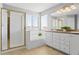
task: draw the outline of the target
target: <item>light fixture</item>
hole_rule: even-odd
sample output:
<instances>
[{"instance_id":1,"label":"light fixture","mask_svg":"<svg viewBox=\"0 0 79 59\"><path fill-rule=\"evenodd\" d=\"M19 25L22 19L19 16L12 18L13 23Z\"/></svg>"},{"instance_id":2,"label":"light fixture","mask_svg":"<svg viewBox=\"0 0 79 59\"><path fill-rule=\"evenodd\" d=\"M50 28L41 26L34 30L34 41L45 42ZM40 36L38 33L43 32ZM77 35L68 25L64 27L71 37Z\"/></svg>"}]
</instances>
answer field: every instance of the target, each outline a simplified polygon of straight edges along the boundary
<instances>
[{"instance_id":1,"label":"light fixture","mask_svg":"<svg viewBox=\"0 0 79 59\"><path fill-rule=\"evenodd\" d=\"M68 12L72 10L78 8L74 5L68 5L70 6L65 6L62 8L56 11L56 13L62 14L60 13Z\"/></svg>"},{"instance_id":2,"label":"light fixture","mask_svg":"<svg viewBox=\"0 0 79 59\"><path fill-rule=\"evenodd\" d=\"M61 14L62 12L58 10L58 11L55 12Z\"/></svg>"},{"instance_id":3,"label":"light fixture","mask_svg":"<svg viewBox=\"0 0 79 59\"><path fill-rule=\"evenodd\" d=\"M71 5L70 8L72 9L76 9L76 6L75 5Z\"/></svg>"},{"instance_id":4,"label":"light fixture","mask_svg":"<svg viewBox=\"0 0 79 59\"><path fill-rule=\"evenodd\" d=\"M65 12L65 9L60 9L61 12Z\"/></svg>"},{"instance_id":5,"label":"light fixture","mask_svg":"<svg viewBox=\"0 0 79 59\"><path fill-rule=\"evenodd\" d=\"M71 8L69 7L65 7L66 12L69 11L71 11Z\"/></svg>"}]
</instances>

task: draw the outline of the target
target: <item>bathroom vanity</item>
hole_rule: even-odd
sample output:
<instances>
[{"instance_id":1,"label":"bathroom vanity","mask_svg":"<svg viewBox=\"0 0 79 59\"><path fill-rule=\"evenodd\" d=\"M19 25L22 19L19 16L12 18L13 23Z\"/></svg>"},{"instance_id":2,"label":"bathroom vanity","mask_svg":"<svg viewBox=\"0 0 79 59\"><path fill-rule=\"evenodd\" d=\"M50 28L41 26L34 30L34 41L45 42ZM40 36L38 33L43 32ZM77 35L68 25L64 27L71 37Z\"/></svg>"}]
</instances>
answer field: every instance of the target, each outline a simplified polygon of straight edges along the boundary
<instances>
[{"instance_id":1,"label":"bathroom vanity","mask_svg":"<svg viewBox=\"0 0 79 59\"><path fill-rule=\"evenodd\" d=\"M79 54L79 45L78 47L79 43L79 33L77 32L66 32L52 31L47 31L46 39L47 45L56 49L60 51L64 52L68 54L77 55ZM48 33L49 35L50 33L50 39L49 37ZM49 39L48 40L48 38L49 38Z\"/></svg>"},{"instance_id":2,"label":"bathroom vanity","mask_svg":"<svg viewBox=\"0 0 79 59\"><path fill-rule=\"evenodd\" d=\"M73 32L69 32L55 31L44 31L46 32L42 31L27 31L26 34L26 40L27 38L26 43L26 48L29 49L30 49L42 46L43 45L47 45L55 49L65 53L67 54L74 55L78 55L79 53L79 33L75 31ZM42 36L40 37L37 35L40 33L42 33Z\"/></svg>"}]
</instances>

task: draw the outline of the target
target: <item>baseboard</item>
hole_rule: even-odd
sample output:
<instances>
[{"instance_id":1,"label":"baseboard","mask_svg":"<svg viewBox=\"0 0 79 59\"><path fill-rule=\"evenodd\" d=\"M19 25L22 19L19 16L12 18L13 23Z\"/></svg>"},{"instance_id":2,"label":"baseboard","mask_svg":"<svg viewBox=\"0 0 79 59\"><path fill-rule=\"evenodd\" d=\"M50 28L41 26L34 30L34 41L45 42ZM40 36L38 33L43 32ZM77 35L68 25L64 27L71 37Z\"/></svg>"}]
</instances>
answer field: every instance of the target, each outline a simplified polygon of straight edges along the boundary
<instances>
[{"instance_id":1,"label":"baseboard","mask_svg":"<svg viewBox=\"0 0 79 59\"><path fill-rule=\"evenodd\" d=\"M66 55L70 55L69 54L59 50L55 48L48 45L47 46L49 47L56 50L57 51L58 51Z\"/></svg>"}]
</instances>

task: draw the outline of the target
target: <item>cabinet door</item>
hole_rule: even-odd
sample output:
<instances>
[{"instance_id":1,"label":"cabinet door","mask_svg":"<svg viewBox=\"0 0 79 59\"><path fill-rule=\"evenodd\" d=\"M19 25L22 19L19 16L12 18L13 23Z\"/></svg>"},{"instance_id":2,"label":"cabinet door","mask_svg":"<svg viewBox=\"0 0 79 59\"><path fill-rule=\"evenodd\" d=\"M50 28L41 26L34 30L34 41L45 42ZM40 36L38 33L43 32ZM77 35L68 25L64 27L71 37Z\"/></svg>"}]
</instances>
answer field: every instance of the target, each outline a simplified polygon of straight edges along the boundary
<instances>
[{"instance_id":1,"label":"cabinet door","mask_svg":"<svg viewBox=\"0 0 79 59\"><path fill-rule=\"evenodd\" d=\"M30 41L39 40L44 40L45 38L45 32L44 31L40 31L36 30L34 31L30 31ZM39 36L39 34L40 33L43 35Z\"/></svg>"},{"instance_id":2,"label":"cabinet door","mask_svg":"<svg viewBox=\"0 0 79 59\"><path fill-rule=\"evenodd\" d=\"M78 55L79 53L79 35L71 35L70 46L70 54L74 55Z\"/></svg>"},{"instance_id":3,"label":"cabinet door","mask_svg":"<svg viewBox=\"0 0 79 59\"><path fill-rule=\"evenodd\" d=\"M46 44L48 44L50 46L54 45L53 44L52 36L52 32L46 32L46 39L45 40Z\"/></svg>"},{"instance_id":4,"label":"cabinet door","mask_svg":"<svg viewBox=\"0 0 79 59\"><path fill-rule=\"evenodd\" d=\"M59 49L59 48L60 43L59 45L60 38L60 34L58 33L53 33L53 47Z\"/></svg>"},{"instance_id":5,"label":"cabinet door","mask_svg":"<svg viewBox=\"0 0 79 59\"><path fill-rule=\"evenodd\" d=\"M70 38L69 34L66 34L62 33L61 36L62 36L60 40L60 50L64 52L69 54L69 38Z\"/></svg>"}]
</instances>

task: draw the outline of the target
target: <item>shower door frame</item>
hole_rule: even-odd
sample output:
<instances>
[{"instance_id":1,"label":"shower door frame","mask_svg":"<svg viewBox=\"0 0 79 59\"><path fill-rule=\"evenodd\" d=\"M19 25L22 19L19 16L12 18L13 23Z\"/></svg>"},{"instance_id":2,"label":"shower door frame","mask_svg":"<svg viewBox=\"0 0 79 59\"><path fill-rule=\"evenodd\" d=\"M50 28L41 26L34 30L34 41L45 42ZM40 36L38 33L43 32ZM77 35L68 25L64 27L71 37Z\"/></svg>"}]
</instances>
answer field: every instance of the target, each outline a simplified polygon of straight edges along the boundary
<instances>
[{"instance_id":1,"label":"shower door frame","mask_svg":"<svg viewBox=\"0 0 79 59\"><path fill-rule=\"evenodd\" d=\"M24 22L23 22L24 24L23 25L24 25L23 29L24 28L24 45L22 45L22 46L25 46L26 42L25 42L26 40L25 40L25 34L27 34L25 32L26 31L26 27L25 28L26 20L25 20L25 15L27 14L25 12L21 12L21 11L15 11L16 10L6 9L6 8L1 8L1 42L0 43L1 43L1 51L6 51L6 50L13 49L13 48L18 48L18 47L21 47L21 46L13 47L13 48L10 48L10 12L14 11L13 12L23 13L24 16L23 17L24 17ZM8 16L7 16L7 22L8 24L7 24L7 40L8 42L7 42L7 49L4 50L2 50L2 10L7 10L7 14ZM21 25L22 25L22 22L21 22ZM22 21L22 19L21 20ZM21 27L22 27L22 26Z\"/></svg>"}]
</instances>

